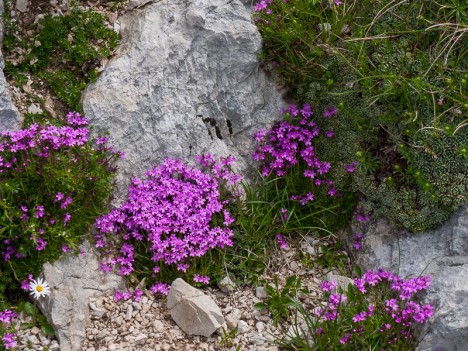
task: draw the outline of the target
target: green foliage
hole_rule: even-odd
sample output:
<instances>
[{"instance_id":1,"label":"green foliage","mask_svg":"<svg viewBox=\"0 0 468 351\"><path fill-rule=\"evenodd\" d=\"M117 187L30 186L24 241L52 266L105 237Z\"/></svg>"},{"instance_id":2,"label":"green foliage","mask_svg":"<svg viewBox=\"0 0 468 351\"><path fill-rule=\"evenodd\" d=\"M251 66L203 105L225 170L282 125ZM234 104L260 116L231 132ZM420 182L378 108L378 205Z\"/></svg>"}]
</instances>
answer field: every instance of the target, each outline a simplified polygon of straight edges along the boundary
<instances>
[{"instance_id":1,"label":"green foliage","mask_svg":"<svg viewBox=\"0 0 468 351\"><path fill-rule=\"evenodd\" d=\"M47 15L39 21L39 25L33 34L18 42L14 35L15 28L10 21L6 21L7 25L4 43L4 49L7 57L17 45L27 51L25 57L16 56L20 63L15 65L7 60L5 67L6 74L11 78L17 81L18 85L22 86L24 73L28 72L44 79L58 98L62 101L72 110L81 110L80 100L82 91L88 83L94 81L97 75L96 67L102 59L109 57L111 53L117 46L119 38L118 34L106 27L104 17L90 9L85 11L77 7L73 7L69 13L62 16L55 16Z\"/></svg>"},{"instance_id":2,"label":"green foliage","mask_svg":"<svg viewBox=\"0 0 468 351\"><path fill-rule=\"evenodd\" d=\"M347 254L343 250L342 246L339 241L332 241L332 246L324 245L320 246L319 252L314 260L314 263L326 270L330 271L337 270L340 274L347 275L349 274L349 258Z\"/></svg>"},{"instance_id":3,"label":"green foliage","mask_svg":"<svg viewBox=\"0 0 468 351\"><path fill-rule=\"evenodd\" d=\"M277 235L281 234L285 239L289 236L295 236L299 233L312 233L316 235L326 235L332 233L323 226L320 215L326 214L334 219L338 218L333 208L322 207L302 206L296 201L290 200L290 195L294 194L293 185L294 176L271 178L258 177L250 183L243 183L243 190L244 198L238 202L238 208L233 211L236 221L234 231L233 247L226 250L226 263L228 270L234 274L238 279L253 283L257 282L257 277L262 274L271 256L271 250L278 246Z\"/></svg>"},{"instance_id":4,"label":"green foliage","mask_svg":"<svg viewBox=\"0 0 468 351\"><path fill-rule=\"evenodd\" d=\"M317 146L319 156L338 165L358 160L360 164L353 176L351 184L345 185L341 174L335 174L335 182L342 185L341 189L353 189L367 200L366 208L374 210L374 214L386 216L397 226L417 231L433 228L445 221L451 213L468 201L467 162L468 131L466 127L468 84L467 48L468 24L467 7L462 0L452 0L443 5L435 1L416 2L406 1L395 3L389 0L369 1L347 1L341 5L322 3L309 0L293 0L286 2L275 0L269 7L273 13L260 12L258 24L264 40L263 60L271 66L275 66L291 88L291 94L301 100L310 101L318 109L331 105L338 107L339 114L330 121L322 121L321 129L334 130L335 136Z\"/></svg>"},{"instance_id":5,"label":"green foliage","mask_svg":"<svg viewBox=\"0 0 468 351\"><path fill-rule=\"evenodd\" d=\"M294 299L299 292L308 292L301 287L301 279L294 275L287 278L283 287L280 287L278 278L275 274L274 279L274 286L269 285L266 281L262 281L263 284L268 295L264 302L255 303L255 308L261 310L268 310L271 312L273 320L273 325L277 327L279 320L286 319L289 317L291 307L295 305Z\"/></svg>"},{"instance_id":6,"label":"green foliage","mask_svg":"<svg viewBox=\"0 0 468 351\"><path fill-rule=\"evenodd\" d=\"M227 331L227 330L223 328L222 331L221 339L220 343L220 347L229 349L233 347L234 345L233 340L235 337L237 333L237 328L232 329L231 331ZM238 345L236 349L236 351L240 350L241 346L242 345Z\"/></svg>"}]
</instances>

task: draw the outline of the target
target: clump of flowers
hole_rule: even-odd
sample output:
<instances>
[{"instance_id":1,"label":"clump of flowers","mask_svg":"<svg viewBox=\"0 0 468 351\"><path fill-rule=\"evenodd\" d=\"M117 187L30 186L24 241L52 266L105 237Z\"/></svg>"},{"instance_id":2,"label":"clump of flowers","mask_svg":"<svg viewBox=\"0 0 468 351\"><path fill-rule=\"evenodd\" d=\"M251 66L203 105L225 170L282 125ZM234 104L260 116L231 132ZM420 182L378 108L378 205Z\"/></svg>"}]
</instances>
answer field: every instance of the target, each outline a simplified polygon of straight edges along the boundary
<instances>
[{"instance_id":1,"label":"clump of flowers","mask_svg":"<svg viewBox=\"0 0 468 351\"><path fill-rule=\"evenodd\" d=\"M169 287L164 282L158 281L157 277L163 280L169 271L189 274L192 262L204 256L209 250L231 246L233 233L229 227L234 221L227 208L229 197L222 199L221 190L240 181L240 177L231 171L230 167L234 161L233 157L222 158L220 164L210 155L196 157L197 162L204 169L192 168L180 160L166 159L161 166L155 167L146 173L147 179L143 180L136 178L131 183L127 202L97 220L96 247L100 248L107 257L101 264L102 270L109 271L115 267L121 275L127 276L135 272L149 277L153 283L150 289L154 292L166 294ZM196 275L192 279L208 284L209 278Z\"/></svg>"},{"instance_id":2,"label":"clump of flowers","mask_svg":"<svg viewBox=\"0 0 468 351\"><path fill-rule=\"evenodd\" d=\"M290 105L286 112L282 109L282 114L285 114L286 119L282 121L275 123L268 133L262 130L254 134L254 138L257 143L253 156L254 160L260 163L260 171L263 176L267 176L273 173L279 176L285 176L289 169L296 165L300 165L304 166L302 173L303 176L310 179L312 187L318 187L323 186L327 187L328 195L333 196L338 195L334 186L334 182L325 178L331 167L330 162L325 161L321 161L314 151L313 141L320 133L317 124L312 120L313 112L309 104L304 104L300 110L296 105ZM308 192L304 195L293 195L292 200L298 200L304 205L314 200L314 193ZM336 114L336 109L332 110L325 110L324 115L327 119Z\"/></svg>"},{"instance_id":3,"label":"clump of flowers","mask_svg":"<svg viewBox=\"0 0 468 351\"><path fill-rule=\"evenodd\" d=\"M140 289L136 289L132 292L133 291L125 291L123 292L117 289L114 295L114 301L117 302L121 300L127 301L128 300L132 298L133 298L134 301L138 302L141 300L143 293L144 292Z\"/></svg>"},{"instance_id":4,"label":"clump of flowers","mask_svg":"<svg viewBox=\"0 0 468 351\"><path fill-rule=\"evenodd\" d=\"M89 136L88 119L78 113L69 113L65 119L56 121L57 125L40 125L32 122L27 128L17 131L2 131L0 139L0 221L2 226L0 232L0 270L4 273L0 280L0 285L15 288L11 281L5 281L7 275L22 280L29 274L38 275L45 261L52 261L62 254L62 246L75 249L78 242L97 216L106 211L106 202L111 192L114 175L113 160L122 155L106 144L106 139L92 140ZM22 285L29 289L29 283Z\"/></svg>"},{"instance_id":5,"label":"clump of flowers","mask_svg":"<svg viewBox=\"0 0 468 351\"><path fill-rule=\"evenodd\" d=\"M417 342L418 325L424 324L433 314L433 307L428 304L423 305L418 302L418 294L426 290L430 285L430 276L422 276L405 280L398 276L382 269L374 271L370 270L359 278L355 278L353 284L348 287L347 292L337 287L336 283L332 281L323 282L320 287L325 297L325 304L320 308L315 310L314 317L308 316L310 336L314 340L314 344L319 350L321 345L328 345L322 349L344 350L365 350L369 349L388 350L413 350ZM299 342L299 336L292 342Z\"/></svg>"},{"instance_id":6,"label":"clump of flowers","mask_svg":"<svg viewBox=\"0 0 468 351\"><path fill-rule=\"evenodd\" d=\"M0 311L0 336L1 334L0 344L6 349L13 349L16 345L16 335L14 332L13 324L13 320L18 316L16 312L6 309L2 310L4 311Z\"/></svg>"}]
</instances>

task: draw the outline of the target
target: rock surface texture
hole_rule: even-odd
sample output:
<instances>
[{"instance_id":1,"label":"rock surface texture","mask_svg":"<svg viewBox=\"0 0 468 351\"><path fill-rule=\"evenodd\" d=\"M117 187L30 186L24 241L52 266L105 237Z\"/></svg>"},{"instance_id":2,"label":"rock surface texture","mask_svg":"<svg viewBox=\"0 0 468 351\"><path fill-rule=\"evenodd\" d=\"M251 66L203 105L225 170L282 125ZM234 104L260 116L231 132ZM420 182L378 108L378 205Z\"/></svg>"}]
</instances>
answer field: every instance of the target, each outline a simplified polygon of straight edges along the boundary
<instances>
[{"instance_id":1,"label":"rock surface texture","mask_svg":"<svg viewBox=\"0 0 468 351\"><path fill-rule=\"evenodd\" d=\"M468 338L468 204L454 214L450 220L436 230L416 234L412 234L392 229L386 221L378 221L372 225L365 235L363 252L358 255L358 264L365 269L371 269L382 267L397 272L403 277L412 277L422 275L430 275L432 284L425 298L425 303L431 303L435 308L435 314L432 321L423 335L423 339L419 347L419 351L431 351L435 350L454 351L467 350Z\"/></svg>"},{"instance_id":2,"label":"rock surface texture","mask_svg":"<svg viewBox=\"0 0 468 351\"><path fill-rule=\"evenodd\" d=\"M69 254L61 258L52 265L48 263L44 264L44 276L51 288L51 294L44 299L39 299L39 306L55 330L56 336L60 343L60 351L81 350L81 345L86 337L86 328L91 319L88 305L91 298L96 298L113 293L115 289L122 289L125 285L122 278L112 273L105 273L100 270L98 260L89 243L85 241L80 248L82 253L78 255Z\"/></svg>"},{"instance_id":3,"label":"rock surface texture","mask_svg":"<svg viewBox=\"0 0 468 351\"><path fill-rule=\"evenodd\" d=\"M278 116L279 107L283 105L280 94L259 67L258 55L261 48L261 36L251 20L251 13L240 0L164 0L145 5L128 13L120 19L123 39L114 59L110 61L96 83L89 86L83 97L84 110L97 132L109 131L112 143L117 149L125 152L126 158L120 161L118 180L121 191L133 176L141 176L153 165L168 157L182 158L185 162L193 160L193 155L204 153L236 157L239 161L239 168L245 170L250 159L253 143L251 136L253 132L272 123Z\"/></svg>"},{"instance_id":4,"label":"rock surface texture","mask_svg":"<svg viewBox=\"0 0 468 351\"><path fill-rule=\"evenodd\" d=\"M7 130L15 130L20 129L21 125L21 119L16 108L12 103L10 95L8 89L8 84L6 80L3 72L4 66L4 60L3 55L1 51L1 44L3 41L3 20L4 4L3 0L0 0L0 131Z\"/></svg>"},{"instance_id":5,"label":"rock surface texture","mask_svg":"<svg viewBox=\"0 0 468 351\"><path fill-rule=\"evenodd\" d=\"M199 335L208 337L218 329L225 325L225 321L222 312L213 299L200 290L195 288L188 284L183 279L179 278L172 283L167 299L167 306L170 312L171 317L182 330L189 335Z\"/></svg>"}]
</instances>

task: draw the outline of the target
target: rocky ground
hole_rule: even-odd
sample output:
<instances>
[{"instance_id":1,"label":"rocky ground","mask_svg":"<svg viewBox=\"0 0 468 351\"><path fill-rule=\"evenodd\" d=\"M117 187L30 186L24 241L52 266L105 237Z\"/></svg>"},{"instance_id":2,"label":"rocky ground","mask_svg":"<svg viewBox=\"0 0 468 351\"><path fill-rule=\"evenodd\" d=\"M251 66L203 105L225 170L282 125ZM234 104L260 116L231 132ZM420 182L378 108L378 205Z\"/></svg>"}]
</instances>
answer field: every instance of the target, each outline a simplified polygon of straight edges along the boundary
<instances>
[{"instance_id":1,"label":"rocky ground","mask_svg":"<svg viewBox=\"0 0 468 351\"><path fill-rule=\"evenodd\" d=\"M274 341L286 337L292 324L284 319L275 327L269 311L260 311L254 308L255 303L265 300L267 296L264 287L244 286L236 286L232 291L224 292L214 286L203 290L212 298L220 308L226 321L227 328L216 333L209 337L187 335L177 325L171 317L166 304L166 298L156 296L146 289L139 302L130 300L115 302L113 295L90 300L90 306L91 323L86 330L87 339L82 346L82 351L133 350L231 350L270 351L279 350ZM318 255L321 246L328 243L311 237L306 237L295 247L290 247L272 254L267 270L260 280L272 283L274 276L278 276L280 284L284 284L285 278L295 274L302 279L302 286L310 292L301 296L301 302L312 309L320 297L318 286L324 278L334 273L323 269L316 264L310 264ZM38 327L18 331L21 340L19 350L60 350L56 340L45 337Z\"/></svg>"}]
</instances>

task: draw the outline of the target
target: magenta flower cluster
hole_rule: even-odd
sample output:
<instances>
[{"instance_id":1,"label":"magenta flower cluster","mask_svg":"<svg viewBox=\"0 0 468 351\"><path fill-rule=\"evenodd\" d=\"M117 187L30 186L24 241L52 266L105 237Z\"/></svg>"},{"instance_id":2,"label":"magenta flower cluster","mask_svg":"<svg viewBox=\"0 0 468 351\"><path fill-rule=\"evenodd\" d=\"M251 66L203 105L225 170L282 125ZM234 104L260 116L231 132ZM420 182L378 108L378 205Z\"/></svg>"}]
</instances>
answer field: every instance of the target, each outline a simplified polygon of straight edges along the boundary
<instances>
[{"instance_id":1,"label":"magenta flower cluster","mask_svg":"<svg viewBox=\"0 0 468 351\"><path fill-rule=\"evenodd\" d=\"M116 267L121 275L130 275L138 264L135 246L143 242L148 251L137 253L148 257L153 266L151 273L153 278L165 264L185 273L193 259L205 255L210 249L221 248L232 245L233 232L229 227L234 221L226 207L228 201L220 201L219 183L234 184L240 181L240 177L229 170L234 161L233 157L223 158L219 164L210 154L195 158L204 169L192 168L180 160L166 159L161 166L155 167L146 174L147 179L143 180L135 178L130 185L127 202L97 220L96 225L98 232L95 237L97 247L108 253L107 257L101 264L102 270L109 271ZM165 283L155 282L151 288L152 292L167 293L168 287ZM198 276L194 278L201 282L208 283L207 277ZM120 240L116 251L113 243L117 237Z\"/></svg>"},{"instance_id":2,"label":"magenta flower cluster","mask_svg":"<svg viewBox=\"0 0 468 351\"><path fill-rule=\"evenodd\" d=\"M67 125L58 127L54 125L43 126L33 123L28 128L17 131L2 131L0 142L0 183L7 183L11 179L18 178L20 174L31 171L38 175L57 161L52 159L62 151L87 144L89 131L87 127L88 123L87 118L77 113L70 112L67 116ZM60 192L51 195L53 201L48 201L43 195L42 200L50 202L48 206L44 203L38 202L29 205L22 203L18 204L19 219L23 228L27 228L30 233L29 238L33 243L37 252L45 249L48 243L45 235L49 228L57 223L65 226L73 218L67 209L73 201L71 194L64 194ZM20 259L24 255L16 249L21 244L14 244L21 239L18 235L14 237L5 238L0 241L0 255L6 263L14 258ZM108 151L112 147L100 146L102 151ZM30 201L33 197L30 193L25 201ZM60 210L54 207L52 203L57 203Z\"/></svg>"},{"instance_id":3,"label":"magenta flower cluster","mask_svg":"<svg viewBox=\"0 0 468 351\"><path fill-rule=\"evenodd\" d=\"M395 344L401 339L405 340L413 337L414 323L422 324L433 316L433 308L430 304L422 305L415 301L417 292L426 290L430 285L430 276L422 276L406 280L392 273L381 269L374 271L370 270L360 277L354 279L355 291L349 290L344 294L336 293L337 284L332 281L325 281L319 286L328 298L326 306L315 313L320 317L321 328L326 328L326 321L340 321L341 325L346 325L345 329L353 332L344 334L340 340L340 344L352 343L354 338L360 338L364 333L371 334L375 332L386 333L382 337L387 337L389 344ZM348 294L356 294L352 299ZM341 305L346 300L347 304Z\"/></svg>"},{"instance_id":4,"label":"magenta flower cluster","mask_svg":"<svg viewBox=\"0 0 468 351\"><path fill-rule=\"evenodd\" d=\"M129 291L121 292L123 291L117 290L116 291L114 295L114 301L117 302L121 300L127 301L128 300L132 298L133 298L133 300L137 302L141 301L142 295L143 295L143 291L139 289L135 289L133 292Z\"/></svg>"},{"instance_id":5,"label":"magenta flower cluster","mask_svg":"<svg viewBox=\"0 0 468 351\"><path fill-rule=\"evenodd\" d=\"M252 156L254 160L260 163L259 167L262 175L267 176L273 173L279 176L284 176L291 167L300 163L306 166L303 172L304 177L311 179L316 187L325 186L328 188L328 195L333 196L337 195L337 191L334 186L334 182L325 178L331 167L330 162L320 160L316 155L313 144L313 139L317 137L320 133L316 123L312 119L313 112L309 104L304 104L302 108L292 105L288 107L287 112L282 109L281 113L286 115L289 119L278 122L267 132L262 129L254 134L254 139L256 142L255 150ZM304 195L293 195L291 199L300 201L302 206L314 200L314 194L309 192ZM324 117L329 118L336 113L336 109L327 109L324 113Z\"/></svg>"},{"instance_id":6,"label":"magenta flower cluster","mask_svg":"<svg viewBox=\"0 0 468 351\"><path fill-rule=\"evenodd\" d=\"M2 310L4 311L0 311L0 331L3 329L10 328L14 319L18 316L16 312L6 309ZM4 348L8 350L9 349L14 348L16 345L16 334L12 333L3 333L1 340Z\"/></svg>"}]
</instances>

